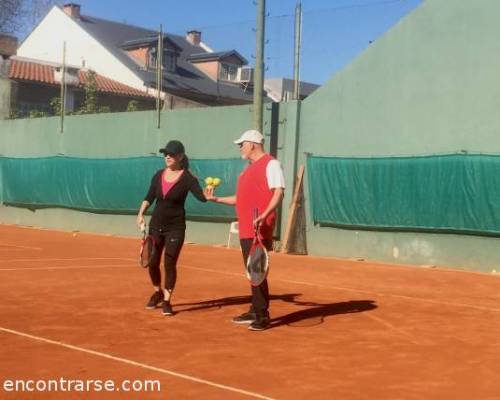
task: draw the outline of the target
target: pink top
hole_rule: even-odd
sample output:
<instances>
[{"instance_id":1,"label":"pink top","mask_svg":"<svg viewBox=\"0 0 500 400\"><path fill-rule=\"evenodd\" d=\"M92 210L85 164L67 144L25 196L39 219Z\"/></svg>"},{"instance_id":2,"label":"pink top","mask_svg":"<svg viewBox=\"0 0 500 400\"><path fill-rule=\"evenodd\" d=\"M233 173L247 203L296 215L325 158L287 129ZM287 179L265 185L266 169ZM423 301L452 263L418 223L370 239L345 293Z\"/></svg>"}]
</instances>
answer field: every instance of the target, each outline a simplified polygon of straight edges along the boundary
<instances>
[{"instance_id":1,"label":"pink top","mask_svg":"<svg viewBox=\"0 0 500 400\"><path fill-rule=\"evenodd\" d=\"M182 176L183 172L181 172L175 180L171 182L167 182L165 179L165 177L166 169L165 169L162 174L161 183L162 181L162 193L164 198L171 189L178 181L181 176Z\"/></svg>"}]
</instances>

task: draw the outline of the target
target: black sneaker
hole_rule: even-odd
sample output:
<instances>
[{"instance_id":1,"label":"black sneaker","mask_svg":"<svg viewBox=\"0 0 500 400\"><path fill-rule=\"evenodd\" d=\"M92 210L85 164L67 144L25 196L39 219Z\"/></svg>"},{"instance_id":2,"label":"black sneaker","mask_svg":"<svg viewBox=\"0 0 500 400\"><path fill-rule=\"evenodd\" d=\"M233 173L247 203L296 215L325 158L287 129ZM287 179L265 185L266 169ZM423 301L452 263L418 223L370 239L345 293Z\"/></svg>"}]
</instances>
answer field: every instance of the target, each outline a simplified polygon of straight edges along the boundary
<instances>
[{"instance_id":1,"label":"black sneaker","mask_svg":"<svg viewBox=\"0 0 500 400\"><path fill-rule=\"evenodd\" d=\"M250 324L256 320L256 314L251 312L246 312L232 319L232 322L238 324Z\"/></svg>"},{"instance_id":2,"label":"black sneaker","mask_svg":"<svg viewBox=\"0 0 500 400\"><path fill-rule=\"evenodd\" d=\"M165 316L169 316L174 315L174 313L171 305L170 302L164 301L162 303L162 314Z\"/></svg>"},{"instance_id":3,"label":"black sneaker","mask_svg":"<svg viewBox=\"0 0 500 400\"><path fill-rule=\"evenodd\" d=\"M155 309L159 303L160 304L163 300L164 299L164 295L163 291L155 291L153 295L151 297L149 301L146 306L146 309Z\"/></svg>"},{"instance_id":4,"label":"black sneaker","mask_svg":"<svg viewBox=\"0 0 500 400\"><path fill-rule=\"evenodd\" d=\"M269 317L257 317L257 319L253 322L252 322L248 328L249 330L256 331L262 331L268 328L269 326L270 321Z\"/></svg>"}]
</instances>

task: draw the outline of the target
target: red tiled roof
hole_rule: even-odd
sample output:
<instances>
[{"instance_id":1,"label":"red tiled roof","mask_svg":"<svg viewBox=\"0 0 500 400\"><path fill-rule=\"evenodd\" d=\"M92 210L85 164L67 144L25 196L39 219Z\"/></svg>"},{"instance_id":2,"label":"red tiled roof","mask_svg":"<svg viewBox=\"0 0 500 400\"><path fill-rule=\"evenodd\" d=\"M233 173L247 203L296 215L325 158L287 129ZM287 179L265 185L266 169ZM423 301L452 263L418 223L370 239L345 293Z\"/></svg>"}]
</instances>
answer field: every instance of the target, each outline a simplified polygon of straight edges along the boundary
<instances>
[{"instance_id":1,"label":"red tiled roof","mask_svg":"<svg viewBox=\"0 0 500 400\"><path fill-rule=\"evenodd\" d=\"M21 61L17 60L10 60L9 78L13 79L17 79L35 81L51 84L57 84L54 78L54 74L55 68L52 66L30 62Z\"/></svg>"},{"instance_id":2,"label":"red tiled roof","mask_svg":"<svg viewBox=\"0 0 500 400\"><path fill-rule=\"evenodd\" d=\"M41 82L47 84L60 85L54 78L56 67L40 63L29 61L10 59L9 76L10 79L17 79L27 81ZM139 97L154 98L154 96L143 91L131 87L98 74L96 74L96 84L99 92L114 94L118 95ZM79 70L78 75L79 83L78 87L83 87L87 81L89 71Z\"/></svg>"}]
</instances>

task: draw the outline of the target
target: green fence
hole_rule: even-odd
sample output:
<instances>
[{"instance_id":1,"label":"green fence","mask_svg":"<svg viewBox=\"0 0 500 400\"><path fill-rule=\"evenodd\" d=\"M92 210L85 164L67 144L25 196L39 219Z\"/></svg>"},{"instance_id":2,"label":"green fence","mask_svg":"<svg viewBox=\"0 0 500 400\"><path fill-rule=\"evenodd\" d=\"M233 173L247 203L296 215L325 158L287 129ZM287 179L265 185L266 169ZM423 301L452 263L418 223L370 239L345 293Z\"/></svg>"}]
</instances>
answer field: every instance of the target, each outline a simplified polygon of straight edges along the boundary
<instances>
[{"instance_id":1,"label":"green fence","mask_svg":"<svg viewBox=\"0 0 500 400\"><path fill-rule=\"evenodd\" d=\"M94 159L63 157L25 158L12 158L2 157L0 161L2 180L2 199L5 204L32 209L56 207L110 214L135 214L149 187L151 176L165 165L162 157L142 157L111 159ZM216 176L221 178L223 183L218 190L220 196L235 194L236 180L244 165L242 159L206 160L190 160L191 171L199 178L203 188L203 177ZM186 203L187 218L196 219L217 220L234 219L234 209L219 204L198 202L191 194Z\"/></svg>"},{"instance_id":2,"label":"green fence","mask_svg":"<svg viewBox=\"0 0 500 400\"><path fill-rule=\"evenodd\" d=\"M500 235L500 156L474 155L457 155L413 157L362 158L308 157L308 173L312 215L314 222L324 225L344 226L358 228L402 230L447 231L467 233Z\"/></svg>"}]
</instances>

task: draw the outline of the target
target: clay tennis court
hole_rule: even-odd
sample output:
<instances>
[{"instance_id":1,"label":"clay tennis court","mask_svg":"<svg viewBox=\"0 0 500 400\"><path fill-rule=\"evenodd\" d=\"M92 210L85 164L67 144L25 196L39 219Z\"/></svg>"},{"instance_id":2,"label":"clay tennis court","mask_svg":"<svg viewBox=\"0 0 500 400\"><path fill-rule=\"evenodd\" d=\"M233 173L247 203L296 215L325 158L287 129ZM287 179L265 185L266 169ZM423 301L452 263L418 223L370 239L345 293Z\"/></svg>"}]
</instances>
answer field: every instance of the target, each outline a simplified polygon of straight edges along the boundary
<instances>
[{"instance_id":1,"label":"clay tennis court","mask_svg":"<svg viewBox=\"0 0 500 400\"><path fill-rule=\"evenodd\" d=\"M159 309L150 311L143 308L151 293L147 271L137 266L138 239L0 226L0 376L4 379L111 379L117 382L124 379L159 379L162 392L136 393L1 393L1 399L252 399L499 399L500 385L500 280L497 276L449 270L386 265L344 260L273 254L271 260L271 328L263 332L252 332L231 322L232 317L246 310L250 301L239 250L186 244L181 255L177 288L173 300L175 317L163 317Z\"/></svg>"}]
</instances>

